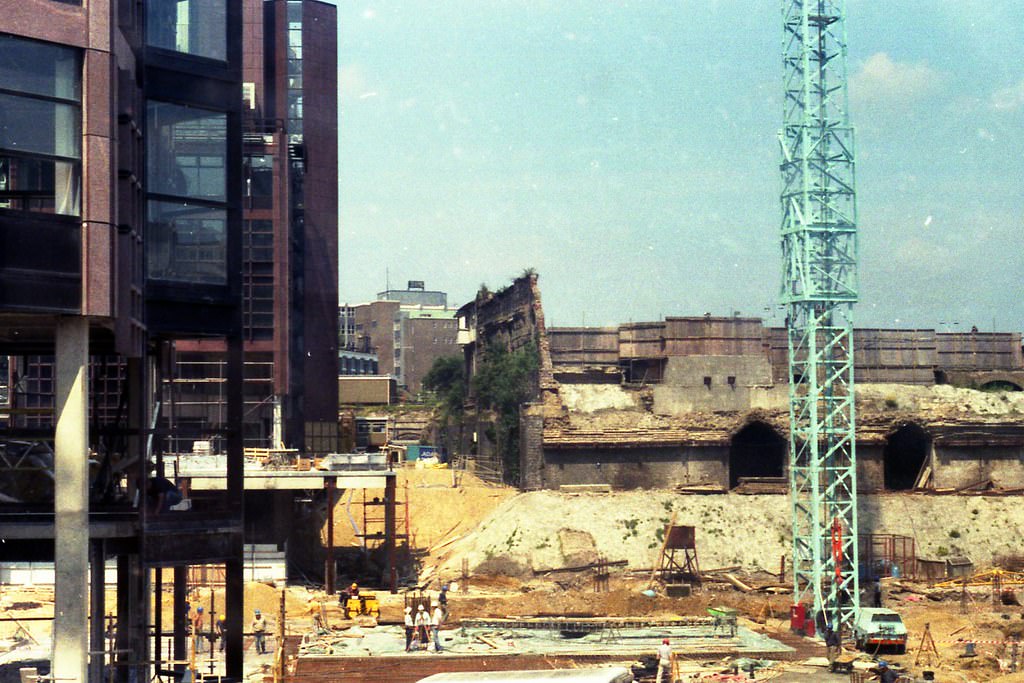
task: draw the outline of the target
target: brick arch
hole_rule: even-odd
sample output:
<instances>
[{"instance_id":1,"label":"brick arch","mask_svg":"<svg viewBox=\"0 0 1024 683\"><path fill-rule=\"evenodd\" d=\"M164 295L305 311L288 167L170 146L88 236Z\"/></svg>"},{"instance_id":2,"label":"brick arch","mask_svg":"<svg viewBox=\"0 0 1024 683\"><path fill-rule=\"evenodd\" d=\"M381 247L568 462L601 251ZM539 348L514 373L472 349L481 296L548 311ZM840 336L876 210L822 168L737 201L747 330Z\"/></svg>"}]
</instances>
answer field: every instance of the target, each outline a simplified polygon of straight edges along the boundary
<instances>
[{"instance_id":1,"label":"brick arch","mask_svg":"<svg viewBox=\"0 0 1024 683\"><path fill-rule=\"evenodd\" d=\"M1024 382L1019 376L1013 375L1006 375L1008 376L987 377L985 382L981 384L979 388L983 390L990 390L998 388L1007 388L1011 391L1024 391Z\"/></svg>"}]
</instances>

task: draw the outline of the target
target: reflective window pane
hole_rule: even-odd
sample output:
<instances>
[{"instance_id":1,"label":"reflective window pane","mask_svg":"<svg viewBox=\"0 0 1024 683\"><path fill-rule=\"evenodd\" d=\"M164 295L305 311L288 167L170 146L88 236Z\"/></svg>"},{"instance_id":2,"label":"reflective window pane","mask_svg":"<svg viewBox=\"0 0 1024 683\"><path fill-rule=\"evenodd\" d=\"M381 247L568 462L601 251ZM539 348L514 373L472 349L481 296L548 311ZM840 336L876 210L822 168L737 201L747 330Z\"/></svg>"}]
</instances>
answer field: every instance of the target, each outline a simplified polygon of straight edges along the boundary
<instances>
[{"instance_id":1,"label":"reflective window pane","mask_svg":"<svg viewBox=\"0 0 1024 683\"><path fill-rule=\"evenodd\" d=\"M81 137L79 107L73 105L0 93L0 149L73 158L79 158Z\"/></svg>"},{"instance_id":2,"label":"reflective window pane","mask_svg":"<svg viewBox=\"0 0 1024 683\"><path fill-rule=\"evenodd\" d=\"M148 0L147 5L147 41L149 45L179 52L220 60L226 60L226 0Z\"/></svg>"},{"instance_id":3,"label":"reflective window pane","mask_svg":"<svg viewBox=\"0 0 1024 683\"><path fill-rule=\"evenodd\" d=\"M150 279L188 283L225 284L227 279L226 257L227 217L226 210L199 206L185 202L149 201L146 241L147 275Z\"/></svg>"},{"instance_id":4,"label":"reflective window pane","mask_svg":"<svg viewBox=\"0 0 1024 683\"><path fill-rule=\"evenodd\" d=\"M226 201L226 114L172 104L150 101L147 106L147 179L149 192L218 201Z\"/></svg>"},{"instance_id":5,"label":"reflective window pane","mask_svg":"<svg viewBox=\"0 0 1024 683\"><path fill-rule=\"evenodd\" d=\"M81 118L79 54L78 50L0 34L0 88L9 92L0 93L0 209L76 215L80 214L80 195Z\"/></svg>"},{"instance_id":6,"label":"reflective window pane","mask_svg":"<svg viewBox=\"0 0 1024 683\"><path fill-rule=\"evenodd\" d=\"M80 82L77 50L71 48L0 34L0 88L25 93L76 101L80 101Z\"/></svg>"}]
</instances>

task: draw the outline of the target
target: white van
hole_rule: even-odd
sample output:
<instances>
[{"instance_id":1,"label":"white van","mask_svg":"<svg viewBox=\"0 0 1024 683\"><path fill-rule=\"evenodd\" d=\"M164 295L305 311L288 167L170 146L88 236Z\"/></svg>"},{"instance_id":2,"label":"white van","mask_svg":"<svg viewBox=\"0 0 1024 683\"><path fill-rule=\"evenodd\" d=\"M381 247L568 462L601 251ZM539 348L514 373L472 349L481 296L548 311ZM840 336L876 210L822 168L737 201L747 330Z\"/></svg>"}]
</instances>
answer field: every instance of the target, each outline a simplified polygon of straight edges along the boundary
<instances>
[{"instance_id":1,"label":"white van","mask_svg":"<svg viewBox=\"0 0 1024 683\"><path fill-rule=\"evenodd\" d=\"M442 673L432 675L422 679L417 683L453 683L458 682L507 683L631 683L635 679L628 669L620 667L604 667L602 668L589 668L554 670L532 670Z\"/></svg>"}]
</instances>

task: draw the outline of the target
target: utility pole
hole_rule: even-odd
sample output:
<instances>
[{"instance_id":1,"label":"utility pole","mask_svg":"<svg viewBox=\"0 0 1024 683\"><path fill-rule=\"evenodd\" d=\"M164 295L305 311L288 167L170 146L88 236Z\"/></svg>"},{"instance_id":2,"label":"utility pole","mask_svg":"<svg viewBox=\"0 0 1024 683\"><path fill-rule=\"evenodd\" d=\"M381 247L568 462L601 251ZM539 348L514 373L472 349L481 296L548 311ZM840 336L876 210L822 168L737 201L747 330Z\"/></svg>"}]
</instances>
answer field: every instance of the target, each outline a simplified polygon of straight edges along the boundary
<instances>
[{"instance_id":1,"label":"utility pole","mask_svg":"<svg viewBox=\"0 0 1024 683\"><path fill-rule=\"evenodd\" d=\"M785 0L783 5L784 121L781 133L783 287L780 300L787 310L790 411L790 483L792 511L794 603L806 603L817 626L826 621L834 630L849 630L859 609L856 484L853 327L852 308L857 299L854 131L848 118L844 0Z\"/></svg>"}]
</instances>

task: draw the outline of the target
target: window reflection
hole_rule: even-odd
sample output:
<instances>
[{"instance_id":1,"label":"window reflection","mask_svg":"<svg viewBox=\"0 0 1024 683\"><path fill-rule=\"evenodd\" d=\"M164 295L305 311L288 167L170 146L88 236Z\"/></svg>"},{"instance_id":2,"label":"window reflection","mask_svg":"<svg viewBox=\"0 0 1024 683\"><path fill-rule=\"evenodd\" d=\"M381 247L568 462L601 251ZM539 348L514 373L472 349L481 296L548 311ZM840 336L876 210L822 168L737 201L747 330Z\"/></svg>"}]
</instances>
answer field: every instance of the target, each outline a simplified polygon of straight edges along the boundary
<instances>
[{"instance_id":1,"label":"window reflection","mask_svg":"<svg viewBox=\"0 0 1024 683\"><path fill-rule=\"evenodd\" d=\"M224 201L226 189L226 114L190 107L150 101L148 105L148 127L147 144L149 192L178 196Z\"/></svg>"},{"instance_id":2,"label":"window reflection","mask_svg":"<svg viewBox=\"0 0 1024 683\"><path fill-rule=\"evenodd\" d=\"M147 104L147 191L149 195L146 247L147 276L151 279L190 283L223 284L227 282L226 265L226 164L227 146L225 113L150 100Z\"/></svg>"},{"instance_id":3,"label":"window reflection","mask_svg":"<svg viewBox=\"0 0 1024 683\"><path fill-rule=\"evenodd\" d=\"M188 54L220 60L226 60L226 0L148 0L147 5L147 41L149 45Z\"/></svg>"},{"instance_id":4,"label":"window reflection","mask_svg":"<svg viewBox=\"0 0 1024 683\"><path fill-rule=\"evenodd\" d=\"M0 208L24 211L78 215L80 211L81 117L80 96L81 82L78 50L0 34Z\"/></svg>"},{"instance_id":5,"label":"window reflection","mask_svg":"<svg viewBox=\"0 0 1024 683\"><path fill-rule=\"evenodd\" d=\"M226 282L226 235L227 219L226 210L184 202L148 201L147 246L147 276L151 279L193 283L222 284Z\"/></svg>"}]
</instances>

